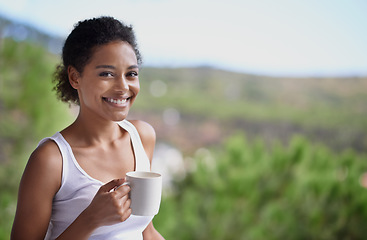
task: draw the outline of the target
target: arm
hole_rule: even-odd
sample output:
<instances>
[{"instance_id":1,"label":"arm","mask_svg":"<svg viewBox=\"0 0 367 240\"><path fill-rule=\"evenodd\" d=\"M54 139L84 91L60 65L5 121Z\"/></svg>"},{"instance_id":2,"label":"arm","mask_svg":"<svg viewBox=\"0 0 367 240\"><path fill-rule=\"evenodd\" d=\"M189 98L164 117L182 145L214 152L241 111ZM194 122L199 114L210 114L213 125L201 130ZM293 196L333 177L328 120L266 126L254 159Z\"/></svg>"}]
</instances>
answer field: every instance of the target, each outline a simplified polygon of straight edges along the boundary
<instances>
[{"instance_id":1,"label":"arm","mask_svg":"<svg viewBox=\"0 0 367 240\"><path fill-rule=\"evenodd\" d=\"M32 153L25 169L20 183L16 213L11 234L11 239L44 239L48 226L52 209L52 201L61 184L62 161L60 153L55 143L51 141L47 141L39 147Z\"/></svg>"},{"instance_id":2,"label":"arm","mask_svg":"<svg viewBox=\"0 0 367 240\"><path fill-rule=\"evenodd\" d=\"M146 240L164 240L163 236L155 229L152 222L150 222L146 229L143 232L143 239Z\"/></svg>"},{"instance_id":3,"label":"arm","mask_svg":"<svg viewBox=\"0 0 367 240\"><path fill-rule=\"evenodd\" d=\"M143 145L148 157L149 157L150 161L150 165L152 166L152 162L155 145L156 140L156 136L154 128L146 122L140 121L135 120L136 121L131 121L134 125L138 131ZM154 227L152 222L149 223L149 224L143 232L143 239L146 240L164 240L164 239L161 235Z\"/></svg>"}]
</instances>

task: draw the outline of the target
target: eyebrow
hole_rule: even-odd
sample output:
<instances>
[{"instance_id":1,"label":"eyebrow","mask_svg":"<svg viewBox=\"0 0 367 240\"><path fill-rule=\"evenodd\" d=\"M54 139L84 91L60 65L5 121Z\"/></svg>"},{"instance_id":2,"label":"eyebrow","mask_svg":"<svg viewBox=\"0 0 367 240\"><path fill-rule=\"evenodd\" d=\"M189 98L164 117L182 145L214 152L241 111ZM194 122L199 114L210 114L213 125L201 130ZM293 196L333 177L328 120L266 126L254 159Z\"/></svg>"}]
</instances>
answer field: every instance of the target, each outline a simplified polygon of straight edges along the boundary
<instances>
[{"instance_id":1,"label":"eyebrow","mask_svg":"<svg viewBox=\"0 0 367 240\"><path fill-rule=\"evenodd\" d=\"M112 65L100 65L96 66L96 69L101 68L117 69L116 68L116 67ZM127 68L129 69L133 69L138 68L139 70L139 66L137 65L132 65Z\"/></svg>"},{"instance_id":2,"label":"eyebrow","mask_svg":"<svg viewBox=\"0 0 367 240\"><path fill-rule=\"evenodd\" d=\"M97 68L95 69L102 68L107 68L112 69L116 69L116 67L111 65L99 65L95 67Z\"/></svg>"}]
</instances>

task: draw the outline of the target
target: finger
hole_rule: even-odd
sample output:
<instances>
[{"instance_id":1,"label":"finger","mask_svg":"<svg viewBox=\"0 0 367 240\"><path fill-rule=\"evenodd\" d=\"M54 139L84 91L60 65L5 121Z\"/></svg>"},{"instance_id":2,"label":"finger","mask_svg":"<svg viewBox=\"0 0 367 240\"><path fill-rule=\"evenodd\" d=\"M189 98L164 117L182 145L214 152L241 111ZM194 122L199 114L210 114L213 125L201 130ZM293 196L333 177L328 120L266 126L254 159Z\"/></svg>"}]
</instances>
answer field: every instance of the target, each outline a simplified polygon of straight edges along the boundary
<instances>
[{"instance_id":1,"label":"finger","mask_svg":"<svg viewBox=\"0 0 367 240\"><path fill-rule=\"evenodd\" d=\"M120 187L115 190L115 191L117 195L117 196L121 198L125 196L127 197L129 192L130 192L131 189L129 185L124 185Z\"/></svg>"},{"instance_id":2,"label":"finger","mask_svg":"<svg viewBox=\"0 0 367 240\"><path fill-rule=\"evenodd\" d=\"M131 204L131 199L127 199L123 204L122 208L126 211L126 210L130 208Z\"/></svg>"},{"instance_id":3,"label":"finger","mask_svg":"<svg viewBox=\"0 0 367 240\"><path fill-rule=\"evenodd\" d=\"M99 192L109 192L116 187L122 184L125 180L123 179L115 179L111 181L100 187Z\"/></svg>"},{"instance_id":4,"label":"finger","mask_svg":"<svg viewBox=\"0 0 367 240\"><path fill-rule=\"evenodd\" d=\"M126 178L125 178L122 184L114 188L116 189L114 189L116 192L117 189L125 185L129 185L130 183L126 181Z\"/></svg>"},{"instance_id":5,"label":"finger","mask_svg":"<svg viewBox=\"0 0 367 240\"><path fill-rule=\"evenodd\" d=\"M123 212L121 216L120 214L121 218L120 216L120 221L122 222L128 219L130 216L132 212L132 209L130 208L128 208L124 211Z\"/></svg>"}]
</instances>

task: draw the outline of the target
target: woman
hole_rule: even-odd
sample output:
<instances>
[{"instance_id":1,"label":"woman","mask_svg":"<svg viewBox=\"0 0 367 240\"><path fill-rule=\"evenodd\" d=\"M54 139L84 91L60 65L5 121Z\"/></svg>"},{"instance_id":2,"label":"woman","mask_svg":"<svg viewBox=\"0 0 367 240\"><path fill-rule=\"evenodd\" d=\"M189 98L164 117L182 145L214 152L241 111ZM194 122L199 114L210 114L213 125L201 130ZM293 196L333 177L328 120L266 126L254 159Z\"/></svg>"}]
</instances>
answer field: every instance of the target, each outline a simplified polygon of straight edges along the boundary
<instances>
[{"instance_id":1,"label":"woman","mask_svg":"<svg viewBox=\"0 0 367 240\"><path fill-rule=\"evenodd\" d=\"M163 239L151 222L153 217L131 216L129 193L129 185L115 189L124 182L125 173L132 171L149 171L155 143L155 130L148 124L141 121L133 121L129 122L125 119L140 89L138 75L141 59L134 36L133 29L110 17L102 17L83 21L78 23L65 41L62 54L63 64L58 67L55 75L56 89L59 97L62 101L78 103L80 107L79 114L74 123L52 137L42 140L30 157L20 184L17 209L12 231L11 239L145 239Z\"/></svg>"}]
</instances>

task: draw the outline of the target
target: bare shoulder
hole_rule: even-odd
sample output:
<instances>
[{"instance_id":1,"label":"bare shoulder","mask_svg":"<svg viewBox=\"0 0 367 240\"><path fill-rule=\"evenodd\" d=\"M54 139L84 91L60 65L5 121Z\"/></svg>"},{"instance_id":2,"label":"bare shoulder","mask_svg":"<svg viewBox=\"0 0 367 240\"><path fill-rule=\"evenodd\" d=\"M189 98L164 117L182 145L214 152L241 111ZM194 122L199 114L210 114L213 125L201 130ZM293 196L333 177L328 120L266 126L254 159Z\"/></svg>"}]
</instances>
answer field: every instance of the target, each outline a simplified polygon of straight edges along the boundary
<instances>
[{"instance_id":1,"label":"bare shoulder","mask_svg":"<svg viewBox=\"0 0 367 240\"><path fill-rule=\"evenodd\" d=\"M130 120L130 122L134 125L138 132L143 142L144 140L142 139L149 140L154 140L155 142L156 134L154 128L148 123L144 121L140 120Z\"/></svg>"},{"instance_id":2,"label":"bare shoulder","mask_svg":"<svg viewBox=\"0 0 367 240\"><path fill-rule=\"evenodd\" d=\"M47 167L51 167L55 165L60 165L61 167L62 162L62 158L61 153L58 146L57 145L53 140L46 140L45 142L40 145L35 149L31 155L29 160L30 162L41 163Z\"/></svg>"},{"instance_id":3,"label":"bare shoulder","mask_svg":"<svg viewBox=\"0 0 367 240\"><path fill-rule=\"evenodd\" d=\"M26 168L24 172L23 177L30 181L35 181L39 184L43 183L43 182L51 188L55 188L61 184L62 165L62 157L59 149L55 142L51 140L47 140L35 149L31 155L28 161ZM55 190L57 189L53 189L52 192Z\"/></svg>"},{"instance_id":4,"label":"bare shoulder","mask_svg":"<svg viewBox=\"0 0 367 240\"><path fill-rule=\"evenodd\" d=\"M156 134L154 128L148 123L144 121L138 120L130 120L130 122L134 125L138 132L140 136L142 143L147 154L150 159L151 161L152 159L154 150L156 139Z\"/></svg>"},{"instance_id":5,"label":"bare shoulder","mask_svg":"<svg viewBox=\"0 0 367 240\"><path fill-rule=\"evenodd\" d=\"M33 152L31 156L36 155L34 156L52 155L56 155L61 157L60 155L60 151L57 145L53 140L49 139L50 140L47 140L38 146Z\"/></svg>"}]
</instances>

